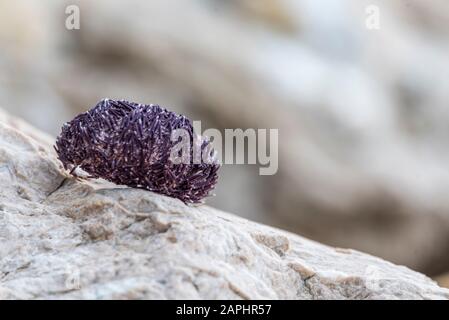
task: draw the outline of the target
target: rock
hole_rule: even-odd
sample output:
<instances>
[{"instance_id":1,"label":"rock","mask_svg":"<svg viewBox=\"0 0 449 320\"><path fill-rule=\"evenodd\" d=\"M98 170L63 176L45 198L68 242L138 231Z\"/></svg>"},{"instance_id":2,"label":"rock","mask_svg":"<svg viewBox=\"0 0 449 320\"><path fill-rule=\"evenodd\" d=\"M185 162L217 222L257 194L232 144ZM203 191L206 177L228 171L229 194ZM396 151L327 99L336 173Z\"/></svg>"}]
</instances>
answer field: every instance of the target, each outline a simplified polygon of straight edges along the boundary
<instances>
[{"instance_id":1,"label":"rock","mask_svg":"<svg viewBox=\"0 0 449 320\"><path fill-rule=\"evenodd\" d=\"M62 171L46 136L22 122L13 120L3 113L0 117L0 299L335 299L449 299L449 290L441 288L426 276L401 266L397 266L378 258L352 250L332 248L284 231L252 222L206 206L187 206L178 200L142 190L116 186L103 181L80 181L72 178Z\"/></svg>"}]
</instances>

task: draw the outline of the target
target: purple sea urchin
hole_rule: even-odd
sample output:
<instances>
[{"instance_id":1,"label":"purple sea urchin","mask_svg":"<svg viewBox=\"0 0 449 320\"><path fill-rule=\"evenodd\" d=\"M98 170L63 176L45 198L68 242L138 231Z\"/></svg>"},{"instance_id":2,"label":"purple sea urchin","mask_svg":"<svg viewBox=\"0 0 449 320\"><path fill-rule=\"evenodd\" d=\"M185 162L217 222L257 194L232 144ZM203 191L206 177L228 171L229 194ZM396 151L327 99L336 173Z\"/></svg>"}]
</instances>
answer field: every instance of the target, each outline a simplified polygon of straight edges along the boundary
<instances>
[{"instance_id":1,"label":"purple sea urchin","mask_svg":"<svg viewBox=\"0 0 449 320\"><path fill-rule=\"evenodd\" d=\"M122 100L118 101L103 99L92 109L76 117L62 127L61 134L57 137L55 149L65 169L73 172L78 166L94 178L102 178L118 184L145 189L177 198L186 203L199 203L207 196L217 183L219 164L215 162L207 163L174 163L170 157L170 153L177 141L172 141L171 136L174 129L184 129L189 134L192 147L194 140L193 126L188 118L169 111L157 105L146 105ZM207 150L209 146L209 140L201 140L201 150ZM190 148L190 159L193 159L193 148Z\"/></svg>"}]
</instances>

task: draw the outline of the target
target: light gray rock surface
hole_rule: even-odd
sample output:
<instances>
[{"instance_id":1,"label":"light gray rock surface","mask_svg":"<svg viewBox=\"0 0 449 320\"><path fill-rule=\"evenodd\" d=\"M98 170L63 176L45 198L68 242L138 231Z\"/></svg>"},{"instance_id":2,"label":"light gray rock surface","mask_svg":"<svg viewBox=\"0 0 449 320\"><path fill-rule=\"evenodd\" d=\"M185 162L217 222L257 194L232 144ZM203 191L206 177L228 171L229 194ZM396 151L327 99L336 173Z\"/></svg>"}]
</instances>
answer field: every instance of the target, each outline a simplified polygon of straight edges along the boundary
<instances>
[{"instance_id":1,"label":"light gray rock surface","mask_svg":"<svg viewBox=\"0 0 449 320\"><path fill-rule=\"evenodd\" d=\"M50 138L18 120L0 113L0 299L7 299L111 299L161 298L176 299L438 299L449 299L449 290L441 288L426 276L411 270L353 250L332 248L284 231L252 222L206 206L193 207L184 205L181 201L141 190L120 187L99 181L79 181L69 177L62 171L49 142Z\"/></svg>"}]
</instances>

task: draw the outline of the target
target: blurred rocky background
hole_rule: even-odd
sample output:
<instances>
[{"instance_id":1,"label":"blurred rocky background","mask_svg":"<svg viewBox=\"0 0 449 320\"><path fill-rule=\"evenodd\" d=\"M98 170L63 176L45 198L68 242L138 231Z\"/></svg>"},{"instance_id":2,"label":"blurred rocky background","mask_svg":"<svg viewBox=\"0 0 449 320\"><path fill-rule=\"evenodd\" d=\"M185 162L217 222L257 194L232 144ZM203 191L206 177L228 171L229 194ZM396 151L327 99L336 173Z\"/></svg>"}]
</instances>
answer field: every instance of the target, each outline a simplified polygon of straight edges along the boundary
<instances>
[{"instance_id":1,"label":"blurred rocky background","mask_svg":"<svg viewBox=\"0 0 449 320\"><path fill-rule=\"evenodd\" d=\"M105 97L160 104L194 119L202 119L203 128L279 128L279 172L273 176L258 176L258 166L225 165L221 171L221 180L209 204L254 220L281 227L331 245L355 248L407 266L434 277L449 271L449 3L444 0L341 0L209 0L191 1L97 0L93 1L17 0L0 2L0 106L55 136L63 123ZM69 30L65 27L67 6L73 4L80 8L80 30ZM379 11L379 29L371 29L366 26L373 4Z\"/></svg>"}]
</instances>

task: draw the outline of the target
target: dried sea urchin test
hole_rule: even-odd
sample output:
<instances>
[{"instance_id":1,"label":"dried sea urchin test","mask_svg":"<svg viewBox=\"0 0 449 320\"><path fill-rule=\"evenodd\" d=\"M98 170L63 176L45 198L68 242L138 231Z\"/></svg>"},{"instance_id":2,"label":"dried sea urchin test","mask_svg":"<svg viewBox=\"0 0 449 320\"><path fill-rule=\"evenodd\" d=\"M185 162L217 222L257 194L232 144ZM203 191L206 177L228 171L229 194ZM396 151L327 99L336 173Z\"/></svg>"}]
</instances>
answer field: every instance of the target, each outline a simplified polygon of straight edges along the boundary
<instances>
[{"instance_id":1,"label":"dried sea urchin test","mask_svg":"<svg viewBox=\"0 0 449 320\"><path fill-rule=\"evenodd\" d=\"M207 196L214 187L218 178L218 170L220 166L217 162L204 162L196 163L190 162L176 164L171 161L170 156L171 149L178 142L173 142L171 138L172 131L176 129L184 129L189 133L191 146L193 146L194 134L191 122L185 117L169 111L157 105L146 105L122 100L118 101L104 99L90 110L77 116L63 126L61 134L57 137L55 149L65 169L75 175L74 170L79 167L89 174L91 178L102 178L118 184L145 189L177 198L186 203L199 203ZM201 150L205 150L210 147L208 139L201 139ZM190 147L190 159L193 159L193 147Z\"/></svg>"}]
</instances>

